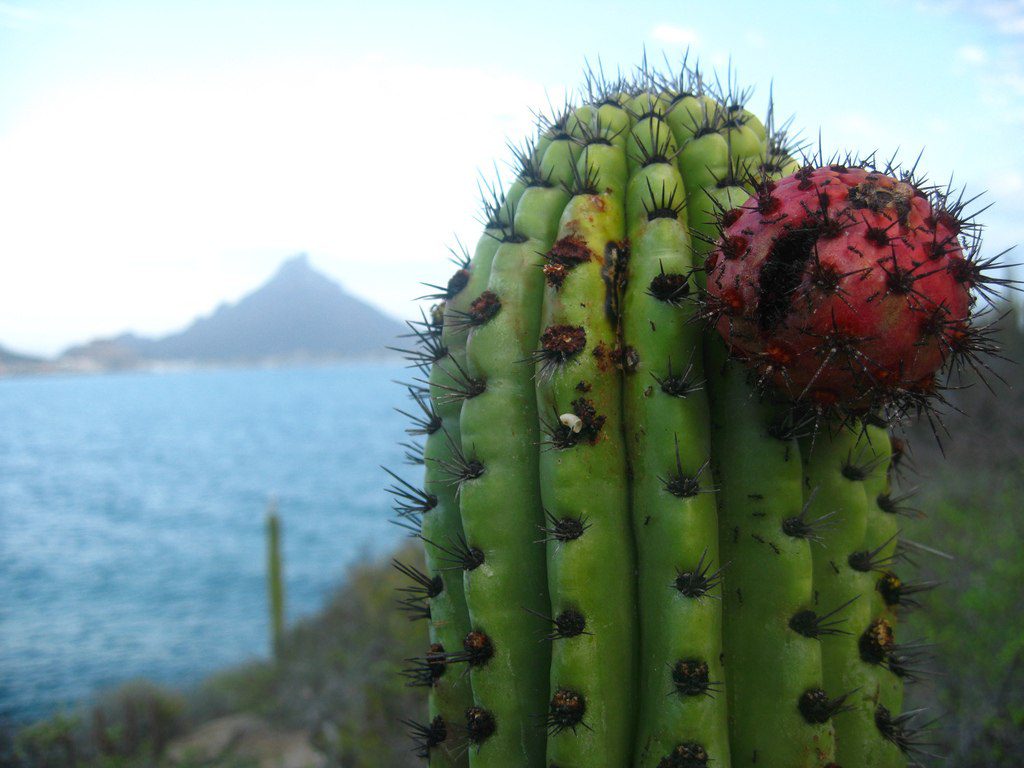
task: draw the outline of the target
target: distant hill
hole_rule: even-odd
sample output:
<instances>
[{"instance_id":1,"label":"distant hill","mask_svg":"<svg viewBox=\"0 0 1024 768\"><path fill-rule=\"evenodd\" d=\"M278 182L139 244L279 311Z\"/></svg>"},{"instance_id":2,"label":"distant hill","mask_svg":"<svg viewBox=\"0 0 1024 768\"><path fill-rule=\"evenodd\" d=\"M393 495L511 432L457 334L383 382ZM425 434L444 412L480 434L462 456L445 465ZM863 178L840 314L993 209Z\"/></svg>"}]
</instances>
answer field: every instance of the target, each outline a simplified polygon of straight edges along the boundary
<instances>
[{"instance_id":1,"label":"distant hill","mask_svg":"<svg viewBox=\"0 0 1024 768\"><path fill-rule=\"evenodd\" d=\"M215 363L277 362L293 360L350 358L382 354L404 329L402 324L347 293L335 282L312 267L304 254L285 261L269 281L234 304L223 304L210 315L196 320L184 330L156 339L129 334L98 340L68 349L59 360L77 367L86 362L101 369L136 367L154 361Z\"/></svg>"},{"instance_id":2,"label":"distant hill","mask_svg":"<svg viewBox=\"0 0 1024 768\"><path fill-rule=\"evenodd\" d=\"M0 345L0 365L13 365L32 364L42 362L41 358L14 352Z\"/></svg>"},{"instance_id":3,"label":"distant hill","mask_svg":"<svg viewBox=\"0 0 1024 768\"><path fill-rule=\"evenodd\" d=\"M14 352L0 345L0 376L16 375L35 372L44 362L41 358Z\"/></svg>"}]
</instances>

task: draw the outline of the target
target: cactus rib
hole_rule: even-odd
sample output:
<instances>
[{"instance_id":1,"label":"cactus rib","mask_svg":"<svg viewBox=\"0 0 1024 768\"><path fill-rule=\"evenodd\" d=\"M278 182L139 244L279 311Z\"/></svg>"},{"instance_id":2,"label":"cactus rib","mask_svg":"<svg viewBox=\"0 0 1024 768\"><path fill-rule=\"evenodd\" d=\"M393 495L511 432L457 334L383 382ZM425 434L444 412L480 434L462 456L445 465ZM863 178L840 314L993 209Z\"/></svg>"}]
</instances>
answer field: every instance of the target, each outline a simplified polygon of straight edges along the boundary
<instances>
[{"instance_id":1,"label":"cactus rib","mask_svg":"<svg viewBox=\"0 0 1024 768\"><path fill-rule=\"evenodd\" d=\"M540 455L541 496L546 512L557 524L576 520L581 534L571 539L554 536L546 545L552 617L572 610L585 621L585 632L554 642L550 675L551 696L547 718L549 763L564 768L628 764L633 735L636 631L633 541L630 529L625 450L622 437L620 373L616 358L618 352L616 271L625 236L624 199L627 172L624 146L628 117L619 105L609 104L577 110L570 120L576 141L598 138L582 148L574 176L575 192L562 215L555 244L548 255L550 265L559 269L547 270L543 304L542 332L536 374L537 403L546 445Z\"/></svg>"},{"instance_id":2,"label":"cactus rib","mask_svg":"<svg viewBox=\"0 0 1024 768\"><path fill-rule=\"evenodd\" d=\"M541 764L545 753L545 733L538 725L547 708L550 647L538 643L540 625L526 613L545 615L549 607L544 550L536 545L537 529L543 524L537 464L539 432L532 368L523 363L537 346L543 286L542 255L550 248L568 196L560 186L525 186L492 262L486 289L475 298L465 318L470 328L466 350L469 375L486 383L482 391L463 402L460 425L463 452L482 465L483 471L460 487L460 509L467 542L482 553L482 564L465 574L466 597L474 631L485 634L494 652L477 664L470 656L470 671L475 705L489 712L495 727L476 741L469 752L470 765L500 768Z\"/></svg>"},{"instance_id":3,"label":"cactus rib","mask_svg":"<svg viewBox=\"0 0 1024 768\"><path fill-rule=\"evenodd\" d=\"M674 163L676 144L657 98L646 93L632 101L631 111L642 116L629 133L632 171L627 191L627 219L631 247L623 303L623 340L630 363L624 367L624 415L630 467L634 535L637 543L640 622L640 700L635 765L657 767L682 742L699 746L715 766L729 767L729 756L721 640L721 604L716 590L710 594L672 588L679 574L699 572L706 563L716 570L719 564L716 505L711 475L707 394L702 387L703 365L700 327L689 322L694 292L691 244L686 227L684 187Z\"/></svg>"}]
</instances>

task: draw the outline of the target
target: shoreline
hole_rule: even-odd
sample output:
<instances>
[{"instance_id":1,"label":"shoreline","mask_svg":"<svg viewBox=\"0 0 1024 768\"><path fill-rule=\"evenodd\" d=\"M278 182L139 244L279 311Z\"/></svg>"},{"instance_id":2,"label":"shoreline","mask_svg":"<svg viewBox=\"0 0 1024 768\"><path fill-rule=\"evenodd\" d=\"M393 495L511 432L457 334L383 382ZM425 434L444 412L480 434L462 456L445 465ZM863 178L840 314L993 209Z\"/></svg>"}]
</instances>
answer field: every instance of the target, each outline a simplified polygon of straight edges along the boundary
<instances>
[{"instance_id":1,"label":"shoreline","mask_svg":"<svg viewBox=\"0 0 1024 768\"><path fill-rule=\"evenodd\" d=\"M158 375L204 371L267 370L318 368L367 364L401 364L403 359L396 352L366 355L335 357L311 356L292 356L273 358L205 361L201 360L162 360L142 361L126 365L106 365L93 360L83 361L45 361L27 364L5 364L0 361L0 381L45 378L76 378L131 373L138 373Z\"/></svg>"}]
</instances>

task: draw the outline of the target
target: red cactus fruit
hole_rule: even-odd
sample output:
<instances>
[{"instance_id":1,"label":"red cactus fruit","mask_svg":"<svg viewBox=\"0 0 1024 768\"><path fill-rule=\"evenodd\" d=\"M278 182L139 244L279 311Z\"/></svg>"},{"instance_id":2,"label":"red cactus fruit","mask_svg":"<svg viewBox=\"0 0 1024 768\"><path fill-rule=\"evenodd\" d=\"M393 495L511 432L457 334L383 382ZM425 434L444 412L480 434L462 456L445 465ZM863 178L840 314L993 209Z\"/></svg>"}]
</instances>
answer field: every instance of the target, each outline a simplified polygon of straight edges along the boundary
<instances>
[{"instance_id":1,"label":"red cactus fruit","mask_svg":"<svg viewBox=\"0 0 1024 768\"><path fill-rule=\"evenodd\" d=\"M912 184L867 168L833 165L821 168L806 167L777 182L763 182L746 204L723 213L720 238L706 263L708 298L718 329L734 353L755 368L761 381L787 392L793 398L858 411L933 393L937 373L954 354L971 352L971 288L981 278L979 264L965 254L959 235L967 225L945 206L942 195L930 194Z\"/></svg>"}]
</instances>

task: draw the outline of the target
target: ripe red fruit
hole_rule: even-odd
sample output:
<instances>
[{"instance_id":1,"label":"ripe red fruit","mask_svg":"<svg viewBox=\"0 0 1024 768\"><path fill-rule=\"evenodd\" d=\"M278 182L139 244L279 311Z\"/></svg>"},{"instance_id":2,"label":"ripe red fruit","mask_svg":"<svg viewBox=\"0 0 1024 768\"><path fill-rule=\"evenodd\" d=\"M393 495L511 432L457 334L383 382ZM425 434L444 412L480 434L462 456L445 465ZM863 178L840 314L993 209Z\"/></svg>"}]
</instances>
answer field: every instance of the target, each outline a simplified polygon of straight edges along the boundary
<instances>
[{"instance_id":1,"label":"ripe red fruit","mask_svg":"<svg viewBox=\"0 0 1024 768\"><path fill-rule=\"evenodd\" d=\"M822 168L805 168L778 182L765 181L745 204L722 215L722 236L706 262L709 303L718 317L716 325L733 352L755 368L761 380L783 390L796 399L807 399L824 406L862 410L933 392L936 372L957 352L970 353L971 285L981 278L976 263L965 257L960 237L963 224L933 197L912 184L865 168L834 165Z\"/></svg>"}]
</instances>

